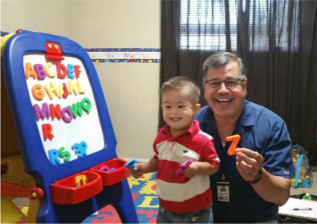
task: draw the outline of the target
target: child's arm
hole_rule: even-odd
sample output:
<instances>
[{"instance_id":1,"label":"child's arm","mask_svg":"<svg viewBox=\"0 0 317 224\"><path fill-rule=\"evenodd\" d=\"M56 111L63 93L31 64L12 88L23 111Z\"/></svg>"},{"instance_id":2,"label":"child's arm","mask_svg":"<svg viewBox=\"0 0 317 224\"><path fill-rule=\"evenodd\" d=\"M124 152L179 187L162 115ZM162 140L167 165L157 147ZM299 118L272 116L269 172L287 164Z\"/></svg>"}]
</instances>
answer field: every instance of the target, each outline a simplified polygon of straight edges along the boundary
<instances>
[{"instance_id":1,"label":"child's arm","mask_svg":"<svg viewBox=\"0 0 317 224\"><path fill-rule=\"evenodd\" d=\"M158 160L152 157L149 161L145 163L141 163L135 164L135 167L133 168L128 168L132 176L137 179L138 178L144 174L147 173L156 172L158 169Z\"/></svg>"},{"instance_id":2,"label":"child's arm","mask_svg":"<svg viewBox=\"0 0 317 224\"><path fill-rule=\"evenodd\" d=\"M192 164L183 170L183 174L188 178L192 178L196 175L204 175L208 176L213 174L217 172L218 169L219 168L207 162L193 162Z\"/></svg>"}]
</instances>

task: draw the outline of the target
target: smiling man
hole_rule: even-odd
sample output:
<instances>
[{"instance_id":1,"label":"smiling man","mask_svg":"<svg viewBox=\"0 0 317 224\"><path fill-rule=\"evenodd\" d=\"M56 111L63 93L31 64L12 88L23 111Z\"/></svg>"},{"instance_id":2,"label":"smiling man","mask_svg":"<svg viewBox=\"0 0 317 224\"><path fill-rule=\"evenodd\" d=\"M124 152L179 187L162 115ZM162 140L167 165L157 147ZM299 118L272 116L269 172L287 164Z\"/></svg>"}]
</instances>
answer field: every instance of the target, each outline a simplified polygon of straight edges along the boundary
<instances>
[{"instance_id":1,"label":"smiling man","mask_svg":"<svg viewBox=\"0 0 317 224\"><path fill-rule=\"evenodd\" d=\"M225 222L229 223L246 222L277 222L278 216L278 206L285 204L289 197L290 191L290 178L292 174L291 142L285 122L277 115L266 108L248 101L245 98L248 81L246 77L246 70L241 59L234 54L227 52L218 52L207 58L203 65L203 82L204 96L209 105L202 108L194 118L199 121L201 130L213 136L216 150L221 162L217 173L209 177L214 200L214 223ZM241 139L237 146L243 150L232 156L227 154L231 142L226 142L226 136L240 135Z\"/></svg>"}]
</instances>

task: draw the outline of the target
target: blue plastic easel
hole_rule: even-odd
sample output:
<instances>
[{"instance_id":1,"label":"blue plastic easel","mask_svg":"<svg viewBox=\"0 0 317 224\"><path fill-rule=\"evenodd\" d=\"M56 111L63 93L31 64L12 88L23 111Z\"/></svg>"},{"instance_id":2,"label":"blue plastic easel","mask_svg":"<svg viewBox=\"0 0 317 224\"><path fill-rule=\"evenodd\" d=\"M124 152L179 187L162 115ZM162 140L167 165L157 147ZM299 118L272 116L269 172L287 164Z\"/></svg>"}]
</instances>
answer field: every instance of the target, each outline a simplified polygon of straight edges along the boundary
<instances>
[{"instance_id":1,"label":"blue plastic easel","mask_svg":"<svg viewBox=\"0 0 317 224\"><path fill-rule=\"evenodd\" d=\"M2 58L5 82L7 90L26 172L34 178L36 185L44 191L44 196L40 201L40 207L36 217L37 223L80 223L91 214L108 205L112 205L117 211L123 223L139 223L126 177L126 170L122 161L117 157L115 149L116 142L107 107L97 74L92 62L85 50L77 43L65 37L22 30L10 38L5 45ZM116 168L112 173L101 170L99 167L110 164Z\"/></svg>"}]
</instances>

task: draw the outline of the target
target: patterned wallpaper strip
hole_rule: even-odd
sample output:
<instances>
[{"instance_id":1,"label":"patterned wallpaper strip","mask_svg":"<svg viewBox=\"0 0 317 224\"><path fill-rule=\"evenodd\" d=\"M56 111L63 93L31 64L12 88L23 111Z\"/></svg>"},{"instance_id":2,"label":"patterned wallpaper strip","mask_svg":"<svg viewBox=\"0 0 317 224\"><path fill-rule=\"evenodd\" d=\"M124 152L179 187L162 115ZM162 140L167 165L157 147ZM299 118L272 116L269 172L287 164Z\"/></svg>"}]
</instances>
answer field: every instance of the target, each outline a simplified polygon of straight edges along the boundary
<instances>
[{"instance_id":1,"label":"patterned wallpaper strip","mask_svg":"<svg viewBox=\"0 0 317 224\"><path fill-rule=\"evenodd\" d=\"M85 49L93 62L98 63L160 63L161 56L160 49L158 48L87 48ZM0 31L1 36L4 36L8 34L10 34L6 32Z\"/></svg>"},{"instance_id":2,"label":"patterned wallpaper strip","mask_svg":"<svg viewBox=\"0 0 317 224\"><path fill-rule=\"evenodd\" d=\"M92 49L86 49L89 55L93 62L100 63L100 62L125 63L127 62L132 63L159 63L160 61L160 49L154 48L98 48L100 49L94 48L90 48Z\"/></svg>"},{"instance_id":3,"label":"patterned wallpaper strip","mask_svg":"<svg viewBox=\"0 0 317 224\"><path fill-rule=\"evenodd\" d=\"M147 52L160 52L160 48L86 48L87 51L92 52L109 52L107 51L122 52L126 51L133 52L140 52L138 51Z\"/></svg>"}]
</instances>

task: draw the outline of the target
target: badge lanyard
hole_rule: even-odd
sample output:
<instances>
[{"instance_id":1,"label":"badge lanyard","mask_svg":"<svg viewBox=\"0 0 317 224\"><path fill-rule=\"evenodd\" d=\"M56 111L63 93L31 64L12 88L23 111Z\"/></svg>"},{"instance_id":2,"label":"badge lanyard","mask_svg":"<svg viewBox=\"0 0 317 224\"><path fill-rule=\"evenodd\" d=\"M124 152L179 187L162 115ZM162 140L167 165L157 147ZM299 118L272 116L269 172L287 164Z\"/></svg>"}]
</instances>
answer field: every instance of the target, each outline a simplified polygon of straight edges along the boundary
<instances>
[{"instance_id":1,"label":"badge lanyard","mask_svg":"<svg viewBox=\"0 0 317 224\"><path fill-rule=\"evenodd\" d=\"M231 196L230 192L230 183L226 178L225 173L226 175L226 153L224 149L224 146L222 145L223 148L222 152L223 154L223 159L222 157L221 162L223 165L223 173L220 181L217 181L216 184L217 188L216 189L217 197L216 199L217 203L226 204L230 204L231 199L230 196ZM219 139L221 140L219 136L217 128L213 120L214 127L216 128ZM221 143L222 144L222 141Z\"/></svg>"},{"instance_id":2,"label":"badge lanyard","mask_svg":"<svg viewBox=\"0 0 317 224\"><path fill-rule=\"evenodd\" d=\"M230 196L231 196L230 191L230 184L229 180L226 180L226 175L225 177L226 169L226 158L225 160L226 155L224 155L224 159L220 162L223 162L224 167L223 169L224 173L222 175L221 180L216 182L217 190L217 198L216 198L218 203L227 204L229 204L231 199Z\"/></svg>"}]
</instances>

